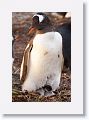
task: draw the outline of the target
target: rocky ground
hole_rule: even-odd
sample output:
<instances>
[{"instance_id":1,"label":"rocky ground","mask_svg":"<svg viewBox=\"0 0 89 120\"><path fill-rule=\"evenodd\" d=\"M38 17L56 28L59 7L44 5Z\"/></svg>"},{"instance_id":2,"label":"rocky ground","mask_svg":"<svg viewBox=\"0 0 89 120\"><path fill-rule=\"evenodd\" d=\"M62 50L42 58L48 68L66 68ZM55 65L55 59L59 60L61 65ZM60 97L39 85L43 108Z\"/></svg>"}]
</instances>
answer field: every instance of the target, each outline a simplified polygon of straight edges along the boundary
<instances>
[{"instance_id":1,"label":"rocky ground","mask_svg":"<svg viewBox=\"0 0 89 120\"><path fill-rule=\"evenodd\" d=\"M22 59L23 53L24 50L28 42L31 38L32 36L28 34L29 28L31 24L32 17L34 13L24 12L20 13L18 12L14 12L16 13L12 13L12 33L15 38L15 42L13 46L14 56L15 59L12 68L12 101L15 102L59 102L70 102L71 100L71 73L69 69L67 69L64 67L61 79L61 82L58 90L55 91L55 95L48 97L44 96L40 96L39 93L35 92L26 93L22 93L21 88L21 86L19 76L20 67ZM48 15L52 22L55 28L56 27L57 27L64 23L69 21L71 19L69 18L64 18L58 14L52 13L45 13Z\"/></svg>"}]
</instances>

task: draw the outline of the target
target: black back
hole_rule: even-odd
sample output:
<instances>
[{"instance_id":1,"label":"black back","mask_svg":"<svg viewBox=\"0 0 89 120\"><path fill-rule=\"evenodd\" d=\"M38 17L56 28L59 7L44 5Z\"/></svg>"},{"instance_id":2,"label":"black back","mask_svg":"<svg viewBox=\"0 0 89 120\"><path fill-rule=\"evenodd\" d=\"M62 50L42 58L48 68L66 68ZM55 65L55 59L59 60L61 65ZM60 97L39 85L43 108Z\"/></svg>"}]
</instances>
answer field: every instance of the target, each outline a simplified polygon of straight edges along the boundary
<instances>
[{"instance_id":1,"label":"black back","mask_svg":"<svg viewBox=\"0 0 89 120\"><path fill-rule=\"evenodd\" d=\"M64 64L65 66L70 68L71 70L71 23L69 22L70 23L66 23L57 28L57 31L62 35L63 41L63 52L64 60Z\"/></svg>"}]
</instances>

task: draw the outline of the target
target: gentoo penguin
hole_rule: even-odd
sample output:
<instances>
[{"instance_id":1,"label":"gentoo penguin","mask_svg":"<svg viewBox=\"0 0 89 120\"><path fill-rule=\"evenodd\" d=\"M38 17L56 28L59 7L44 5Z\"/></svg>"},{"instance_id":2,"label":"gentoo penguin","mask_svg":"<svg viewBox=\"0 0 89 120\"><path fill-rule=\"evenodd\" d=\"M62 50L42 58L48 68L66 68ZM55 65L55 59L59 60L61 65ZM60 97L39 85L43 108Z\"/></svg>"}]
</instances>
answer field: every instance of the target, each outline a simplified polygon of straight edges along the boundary
<instances>
[{"instance_id":1,"label":"gentoo penguin","mask_svg":"<svg viewBox=\"0 0 89 120\"><path fill-rule=\"evenodd\" d=\"M64 17L66 17L64 16L68 13L66 12L57 12L58 14Z\"/></svg>"},{"instance_id":2,"label":"gentoo penguin","mask_svg":"<svg viewBox=\"0 0 89 120\"><path fill-rule=\"evenodd\" d=\"M71 16L71 12L55 12L57 13L53 13L51 14L58 17L59 16L62 18L70 18Z\"/></svg>"},{"instance_id":3,"label":"gentoo penguin","mask_svg":"<svg viewBox=\"0 0 89 120\"><path fill-rule=\"evenodd\" d=\"M65 16L65 18L70 18L71 16L71 12L67 12Z\"/></svg>"},{"instance_id":4,"label":"gentoo penguin","mask_svg":"<svg viewBox=\"0 0 89 120\"><path fill-rule=\"evenodd\" d=\"M62 46L62 38L61 34L53 30L53 27L49 18L43 13L38 12L40 13L35 14L32 19L32 25L30 29L30 33L33 32L35 32L35 36L31 39L26 48L24 51L24 53L21 66L20 74L20 78L22 85L22 89L23 93L25 91L31 92L29 91L35 91L47 85L50 90L50 87L48 86L51 86L51 90L54 91L59 87L61 75L63 64Z\"/></svg>"}]
</instances>

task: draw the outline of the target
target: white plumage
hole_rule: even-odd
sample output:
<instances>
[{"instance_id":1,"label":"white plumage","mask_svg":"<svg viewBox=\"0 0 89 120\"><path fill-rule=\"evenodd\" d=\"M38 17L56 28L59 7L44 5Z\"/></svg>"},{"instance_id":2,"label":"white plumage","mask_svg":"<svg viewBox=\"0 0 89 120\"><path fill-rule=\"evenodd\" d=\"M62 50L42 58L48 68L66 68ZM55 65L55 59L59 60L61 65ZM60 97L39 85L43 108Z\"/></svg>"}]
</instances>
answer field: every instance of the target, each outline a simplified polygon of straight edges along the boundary
<instances>
[{"instance_id":1,"label":"white plumage","mask_svg":"<svg viewBox=\"0 0 89 120\"><path fill-rule=\"evenodd\" d=\"M56 32L46 32L48 33L41 34L37 34L34 39L33 42L33 48L31 52L31 54L29 60L28 66L26 79L25 80L22 86L22 89L23 91L26 90L30 92L30 91L34 91L38 89L43 87L45 85L49 85L51 86L53 91L57 89L59 87L61 75L62 67L63 58L62 53L62 35L61 37L60 33ZM22 76L22 70L23 70L21 66L21 69L20 76ZM23 64L24 60L22 63Z\"/></svg>"},{"instance_id":2,"label":"white plumage","mask_svg":"<svg viewBox=\"0 0 89 120\"><path fill-rule=\"evenodd\" d=\"M71 12L66 12L68 13L64 16L67 18L71 17Z\"/></svg>"}]
</instances>

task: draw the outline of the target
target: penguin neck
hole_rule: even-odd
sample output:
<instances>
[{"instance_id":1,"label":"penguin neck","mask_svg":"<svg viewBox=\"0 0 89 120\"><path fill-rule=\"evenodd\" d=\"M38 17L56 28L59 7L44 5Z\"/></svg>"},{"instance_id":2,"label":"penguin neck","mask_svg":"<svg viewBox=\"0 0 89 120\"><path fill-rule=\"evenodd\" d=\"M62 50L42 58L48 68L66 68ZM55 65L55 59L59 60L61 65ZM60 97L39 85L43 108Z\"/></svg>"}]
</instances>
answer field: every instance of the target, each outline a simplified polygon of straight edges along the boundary
<instances>
[{"instance_id":1,"label":"penguin neck","mask_svg":"<svg viewBox=\"0 0 89 120\"><path fill-rule=\"evenodd\" d=\"M36 34L45 34L43 33L54 31L54 29L52 25L48 26L41 30L36 30Z\"/></svg>"}]
</instances>

